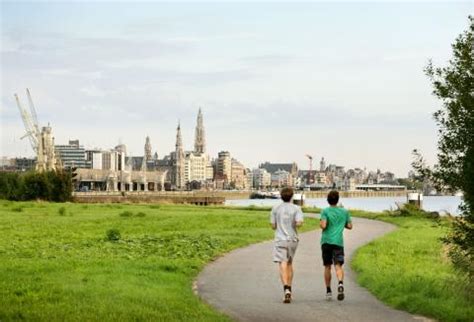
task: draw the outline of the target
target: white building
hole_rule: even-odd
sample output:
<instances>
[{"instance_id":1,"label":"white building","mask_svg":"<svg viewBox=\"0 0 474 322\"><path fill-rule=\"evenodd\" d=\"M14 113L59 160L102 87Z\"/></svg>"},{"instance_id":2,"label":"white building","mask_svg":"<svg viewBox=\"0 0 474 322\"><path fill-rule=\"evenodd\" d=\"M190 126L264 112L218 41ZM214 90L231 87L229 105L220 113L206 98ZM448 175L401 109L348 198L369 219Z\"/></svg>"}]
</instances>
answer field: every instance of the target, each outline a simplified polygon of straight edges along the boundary
<instances>
[{"instance_id":1,"label":"white building","mask_svg":"<svg viewBox=\"0 0 474 322\"><path fill-rule=\"evenodd\" d=\"M254 187L258 189L266 188L270 186L271 186L271 174L264 169L262 168L258 168L260 169L255 169L252 171L254 180Z\"/></svg>"}]
</instances>

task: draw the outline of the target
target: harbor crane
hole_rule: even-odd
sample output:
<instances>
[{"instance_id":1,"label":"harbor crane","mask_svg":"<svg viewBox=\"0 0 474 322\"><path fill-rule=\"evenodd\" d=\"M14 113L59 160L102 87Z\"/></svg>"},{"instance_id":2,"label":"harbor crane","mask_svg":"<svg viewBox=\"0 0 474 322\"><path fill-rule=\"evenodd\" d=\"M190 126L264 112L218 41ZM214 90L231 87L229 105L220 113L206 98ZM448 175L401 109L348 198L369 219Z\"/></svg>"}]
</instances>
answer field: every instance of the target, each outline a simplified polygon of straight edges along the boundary
<instances>
[{"instance_id":1,"label":"harbor crane","mask_svg":"<svg viewBox=\"0 0 474 322\"><path fill-rule=\"evenodd\" d=\"M307 177L307 182L309 186L313 181L312 179L313 163L313 157L311 155L307 154L306 155L306 156L309 160L309 166L310 164L309 171Z\"/></svg>"},{"instance_id":2,"label":"harbor crane","mask_svg":"<svg viewBox=\"0 0 474 322\"><path fill-rule=\"evenodd\" d=\"M33 102L29 89L26 89L27 97L28 97L29 111L24 108L21 103L17 94L15 92L14 96L19 110L25 127L26 133L20 139L26 138L27 136L34 151L34 152L38 152L38 138L40 134L40 131L38 123L37 114Z\"/></svg>"}]
</instances>

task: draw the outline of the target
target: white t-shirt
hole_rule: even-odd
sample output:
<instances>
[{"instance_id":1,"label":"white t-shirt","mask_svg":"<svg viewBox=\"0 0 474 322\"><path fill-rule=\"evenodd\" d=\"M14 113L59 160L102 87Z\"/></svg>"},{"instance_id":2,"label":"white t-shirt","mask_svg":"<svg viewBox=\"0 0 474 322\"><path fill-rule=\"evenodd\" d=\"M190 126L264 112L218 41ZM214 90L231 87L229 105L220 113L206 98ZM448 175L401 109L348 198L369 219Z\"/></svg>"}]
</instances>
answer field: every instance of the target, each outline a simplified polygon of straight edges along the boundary
<instances>
[{"instance_id":1,"label":"white t-shirt","mask_svg":"<svg viewBox=\"0 0 474 322\"><path fill-rule=\"evenodd\" d=\"M298 241L298 235L296 229L296 222L303 222L303 213L299 207L289 202L284 202L280 204L273 207L271 212L270 219L270 224L276 224L275 237L275 241Z\"/></svg>"}]
</instances>

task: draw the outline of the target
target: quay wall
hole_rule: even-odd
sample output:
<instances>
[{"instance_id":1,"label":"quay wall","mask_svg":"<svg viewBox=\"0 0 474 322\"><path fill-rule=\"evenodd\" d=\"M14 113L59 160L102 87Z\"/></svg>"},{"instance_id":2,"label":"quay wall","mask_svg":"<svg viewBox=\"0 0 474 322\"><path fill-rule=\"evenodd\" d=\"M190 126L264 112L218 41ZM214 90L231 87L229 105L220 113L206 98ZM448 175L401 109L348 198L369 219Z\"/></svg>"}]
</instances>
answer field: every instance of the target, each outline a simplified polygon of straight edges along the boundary
<instances>
[{"instance_id":1,"label":"quay wall","mask_svg":"<svg viewBox=\"0 0 474 322\"><path fill-rule=\"evenodd\" d=\"M155 203L178 204L210 205L222 205L225 201L225 197L201 194L200 195L189 193L171 193L149 192L75 192L73 195L73 201L80 203Z\"/></svg>"},{"instance_id":2,"label":"quay wall","mask_svg":"<svg viewBox=\"0 0 474 322\"><path fill-rule=\"evenodd\" d=\"M139 203L178 203L201 204L205 205L212 204L223 204L226 200L249 199L252 193L251 191L144 191L122 192L93 191L91 192L73 192L73 201L81 203L117 203L124 202ZM400 190L398 191L340 191L341 198L374 197L389 197L406 196L408 191ZM328 191L305 191L304 193L306 198L326 198Z\"/></svg>"}]
</instances>

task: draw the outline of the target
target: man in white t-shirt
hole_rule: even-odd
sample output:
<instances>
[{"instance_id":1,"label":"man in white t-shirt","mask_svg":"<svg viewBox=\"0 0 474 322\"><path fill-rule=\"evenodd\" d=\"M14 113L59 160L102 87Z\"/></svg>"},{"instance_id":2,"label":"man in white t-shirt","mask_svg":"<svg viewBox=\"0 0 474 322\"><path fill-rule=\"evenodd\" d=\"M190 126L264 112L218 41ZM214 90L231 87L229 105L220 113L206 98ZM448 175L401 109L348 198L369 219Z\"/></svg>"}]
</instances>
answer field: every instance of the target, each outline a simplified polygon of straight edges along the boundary
<instances>
[{"instance_id":1,"label":"man in white t-shirt","mask_svg":"<svg viewBox=\"0 0 474 322\"><path fill-rule=\"evenodd\" d=\"M297 227L300 227L303 223L303 214L300 208L290 202L294 193L292 188L285 188L280 191L283 203L273 207L270 218L271 227L275 230L275 240L273 254L273 261L279 263L280 275L284 290L284 303L291 303L291 287L293 276L293 261L299 240L297 232Z\"/></svg>"}]
</instances>

